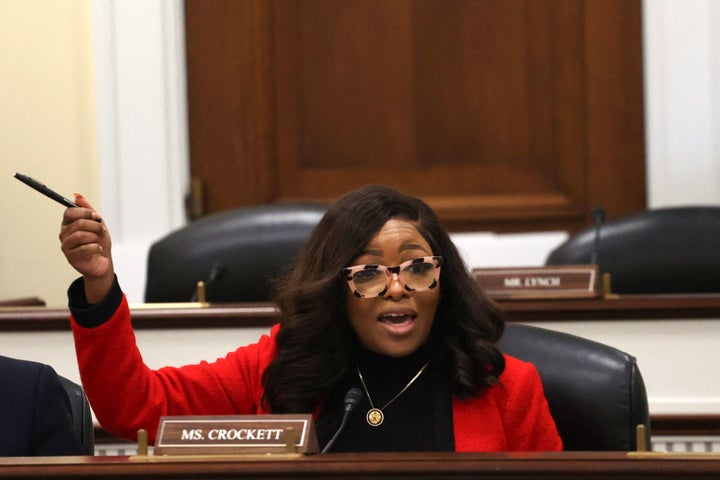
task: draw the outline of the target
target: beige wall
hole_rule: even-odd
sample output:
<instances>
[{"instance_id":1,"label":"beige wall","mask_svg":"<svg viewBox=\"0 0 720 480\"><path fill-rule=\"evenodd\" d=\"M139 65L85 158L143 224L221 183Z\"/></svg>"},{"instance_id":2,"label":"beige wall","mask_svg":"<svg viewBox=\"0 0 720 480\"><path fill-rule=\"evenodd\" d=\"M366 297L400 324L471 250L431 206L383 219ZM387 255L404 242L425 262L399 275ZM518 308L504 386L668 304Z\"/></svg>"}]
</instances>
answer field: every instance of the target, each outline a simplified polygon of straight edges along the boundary
<instances>
[{"instance_id":1,"label":"beige wall","mask_svg":"<svg viewBox=\"0 0 720 480\"><path fill-rule=\"evenodd\" d=\"M0 224L3 232L0 241L0 300L29 296L40 296L50 305L64 305L67 285L76 276L61 254L57 238L63 207L33 191L12 177L15 170L37 178L71 199L73 191L81 191L95 204L99 200L93 65L92 5L90 0L0 0L0 206Z\"/></svg>"}]
</instances>

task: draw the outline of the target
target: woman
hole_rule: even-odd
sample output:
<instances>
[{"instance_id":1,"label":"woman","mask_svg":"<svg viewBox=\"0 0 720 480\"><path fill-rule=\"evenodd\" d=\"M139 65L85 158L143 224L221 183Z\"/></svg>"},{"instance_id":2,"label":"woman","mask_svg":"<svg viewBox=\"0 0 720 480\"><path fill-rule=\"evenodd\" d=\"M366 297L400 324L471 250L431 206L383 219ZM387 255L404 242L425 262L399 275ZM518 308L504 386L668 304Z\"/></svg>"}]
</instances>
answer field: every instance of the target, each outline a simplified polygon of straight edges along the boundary
<instances>
[{"instance_id":1,"label":"woman","mask_svg":"<svg viewBox=\"0 0 720 480\"><path fill-rule=\"evenodd\" d=\"M327 443L341 420L344 394L352 387L360 387L364 393L359 415L353 415L332 451L485 451L558 450L562 447L534 366L501 354L494 344L503 332L503 319L479 291L458 252L432 210L423 201L383 186L368 186L346 194L323 216L287 277L278 282L275 295L282 321L256 343L243 347L214 362L152 371L145 366L135 343L128 307L113 272L109 233L85 199L77 195L78 208L66 209L60 236L63 253L82 276L69 289L72 324L82 381L98 419L109 432L131 438L139 428L146 428L153 437L160 415L215 415L269 413L314 413L321 446Z\"/></svg>"}]
</instances>

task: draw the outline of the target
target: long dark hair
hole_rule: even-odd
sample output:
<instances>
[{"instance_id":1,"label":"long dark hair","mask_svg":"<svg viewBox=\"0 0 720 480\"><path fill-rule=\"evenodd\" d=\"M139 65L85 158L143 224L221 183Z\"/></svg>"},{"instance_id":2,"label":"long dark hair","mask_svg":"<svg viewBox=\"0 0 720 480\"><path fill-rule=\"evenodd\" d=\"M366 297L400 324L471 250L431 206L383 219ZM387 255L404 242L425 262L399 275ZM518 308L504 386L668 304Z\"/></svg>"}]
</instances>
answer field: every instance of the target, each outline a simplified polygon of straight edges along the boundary
<instances>
[{"instance_id":1,"label":"long dark hair","mask_svg":"<svg viewBox=\"0 0 720 480\"><path fill-rule=\"evenodd\" d=\"M479 290L454 244L431 208L421 200L384 186L369 185L348 193L329 209L310 236L290 273L276 284L275 300L281 312L281 326L277 336L277 355L263 374L264 400L274 413L312 412L324 397L345 378L352 363L354 335L348 320L345 290L347 286L338 273L360 254L372 238L390 218L398 218L411 221L431 247L433 254L444 257L440 280L440 298L432 333L439 335L449 364L453 394L463 399L472 396L495 382L504 368L504 358L494 344L503 333L504 323L499 311Z\"/></svg>"}]
</instances>

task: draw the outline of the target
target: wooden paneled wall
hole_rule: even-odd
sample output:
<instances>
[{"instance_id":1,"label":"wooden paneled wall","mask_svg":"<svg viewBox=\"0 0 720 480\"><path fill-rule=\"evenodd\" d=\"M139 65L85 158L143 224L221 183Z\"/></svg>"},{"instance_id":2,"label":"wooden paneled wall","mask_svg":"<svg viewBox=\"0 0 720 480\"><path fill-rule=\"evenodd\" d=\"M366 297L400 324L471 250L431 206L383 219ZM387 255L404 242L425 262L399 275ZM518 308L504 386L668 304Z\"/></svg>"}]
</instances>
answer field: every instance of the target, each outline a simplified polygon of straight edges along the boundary
<instances>
[{"instance_id":1,"label":"wooden paneled wall","mask_svg":"<svg viewBox=\"0 0 720 480\"><path fill-rule=\"evenodd\" d=\"M609 218L636 212L646 208L641 27L641 0L186 0L191 174L203 182L206 213L249 204L299 200L330 201L348 190L367 183L389 184L426 199L451 230L533 231L558 228L573 231L589 224L591 207L603 204Z\"/></svg>"}]
</instances>

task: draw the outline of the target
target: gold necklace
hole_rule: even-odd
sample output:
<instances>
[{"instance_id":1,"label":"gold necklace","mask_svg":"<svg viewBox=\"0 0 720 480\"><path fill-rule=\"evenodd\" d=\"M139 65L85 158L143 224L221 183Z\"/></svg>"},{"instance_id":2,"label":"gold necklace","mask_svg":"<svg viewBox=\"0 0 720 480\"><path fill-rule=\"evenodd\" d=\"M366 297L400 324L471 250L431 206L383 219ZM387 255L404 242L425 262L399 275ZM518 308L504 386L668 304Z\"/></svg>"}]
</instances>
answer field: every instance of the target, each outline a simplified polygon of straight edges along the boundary
<instances>
[{"instance_id":1,"label":"gold necklace","mask_svg":"<svg viewBox=\"0 0 720 480\"><path fill-rule=\"evenodd\" d=\"M371 426L376 427L382 424L384 420L384 415L383 410L385 409L405 392L423 372L429 364L429 360L404 387L400 392L396 394L393 398L380 408L375 407L368 390L361 372L359 366L356 367L358 375L371 407L366 414L366 421Z\"/></svg>"}]
</instances>

